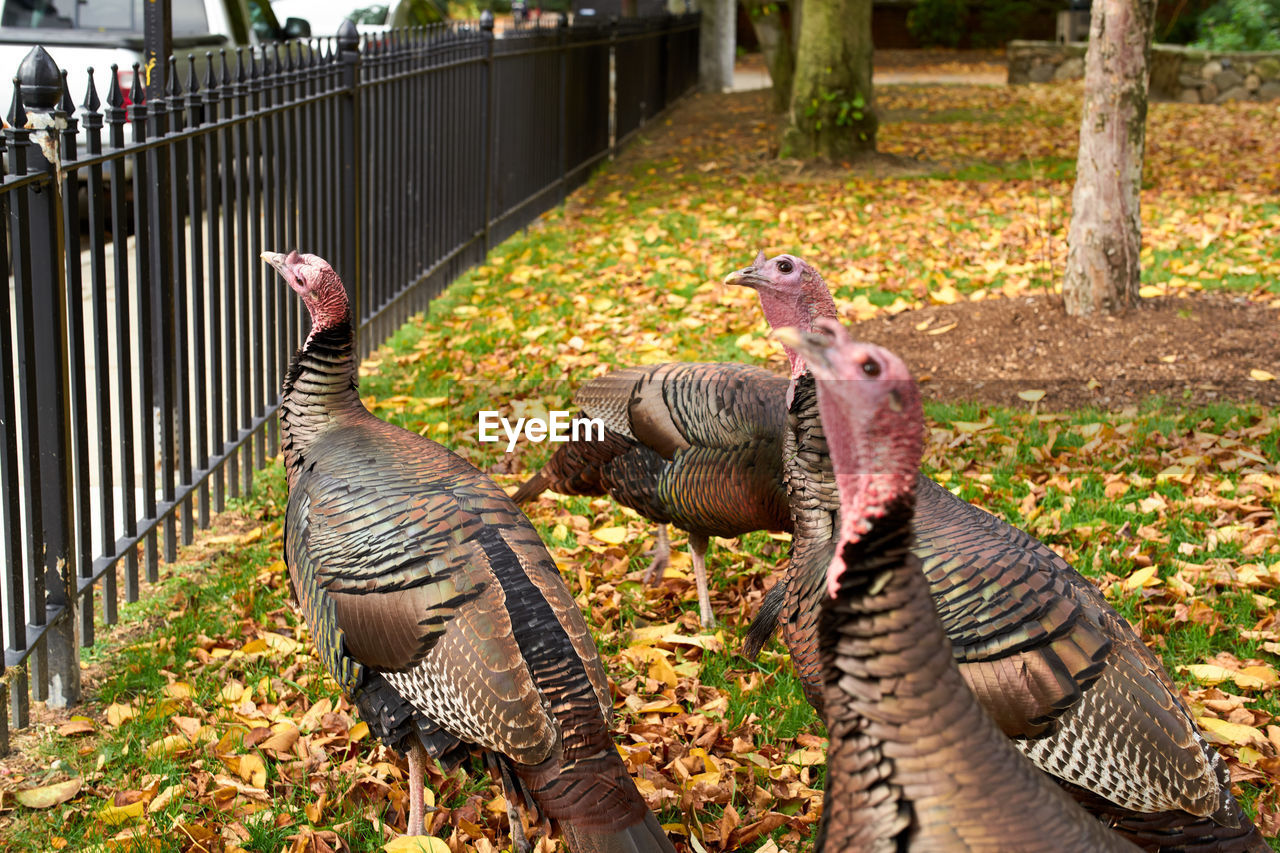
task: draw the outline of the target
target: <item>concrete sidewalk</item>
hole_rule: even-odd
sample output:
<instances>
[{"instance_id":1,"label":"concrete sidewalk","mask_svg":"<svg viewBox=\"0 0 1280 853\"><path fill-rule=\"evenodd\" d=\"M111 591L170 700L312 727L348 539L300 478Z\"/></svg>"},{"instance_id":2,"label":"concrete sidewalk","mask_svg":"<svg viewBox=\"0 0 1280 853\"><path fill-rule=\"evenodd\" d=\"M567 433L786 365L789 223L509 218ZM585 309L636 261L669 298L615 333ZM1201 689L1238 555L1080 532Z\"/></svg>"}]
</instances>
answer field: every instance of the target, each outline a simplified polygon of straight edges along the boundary
<instances>
[{"instance_id":1,"label":"concrete sidewalk","mask_svg":"<svg viewBox=\"0 0 1280 853\"><path fill-rule=\"evenodd\" d=\"M919 69L899 68L874 69L873 85L917 84L1006 85L1007 71L993 69L988 66L976 66L973 71L945 71L923 67ZM740 63L735 66L733 87L731 91L740 92L770 88L771 82L767 70L758 63Z\"/></svg>"}]
</instances>

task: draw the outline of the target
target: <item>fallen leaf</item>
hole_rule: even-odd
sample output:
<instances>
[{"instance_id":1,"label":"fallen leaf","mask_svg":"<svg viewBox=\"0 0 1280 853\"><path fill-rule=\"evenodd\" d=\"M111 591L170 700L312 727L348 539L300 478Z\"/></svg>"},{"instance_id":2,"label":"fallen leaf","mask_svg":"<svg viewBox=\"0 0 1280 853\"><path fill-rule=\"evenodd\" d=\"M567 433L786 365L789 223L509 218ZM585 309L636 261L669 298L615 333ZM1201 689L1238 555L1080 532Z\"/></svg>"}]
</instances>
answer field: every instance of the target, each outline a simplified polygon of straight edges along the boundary
<instances>
[{"instance_id":1,"label":"fallen leaf","mask_svg":"<svg viewBox=\"0 0 1280 853\"><path fill-rule=\"evenodd\" d=\"M75 777L64 781L49 785L16 791L15 797L20 804L29 808L40 809L46 809L66 802L75 797L82 787L83 781L81 777Z\"/></svg>"},{"instance_id":2,"label":"fallen leaf","mask_svg":"<svg viewBox=\"0 0 1280 853\"><path fill-rule=\"evenodd\" d=\"M1034 389L1020 391L1016 394L1021 400L1034 403L1042 399L1046 395L1046 390Z\"/></svg>"},{"instance_id":3,"label":"fallen leaf","mask_svg":"<svg viewBox=\"0 0 1280 853\"><path fill-rule=\"evenodd\" d=\"M620 544L627 538L627 531L625 527L614 526L608 527L600 528L592 532L592 536L597 539L604 542L615 545Z\"/></svg>"},{"instance_id":4,"label":"fallen leaf","mask_svg":"<svg viewBox=\"0 0 1280 853\"><path fill-rule=\"evenodd\" d=\"M1261 382L1272 381L1275 379L1275 375L1265 370L1254 368L1249 371L1250 379Z\"/></svg>"}]
</instances>

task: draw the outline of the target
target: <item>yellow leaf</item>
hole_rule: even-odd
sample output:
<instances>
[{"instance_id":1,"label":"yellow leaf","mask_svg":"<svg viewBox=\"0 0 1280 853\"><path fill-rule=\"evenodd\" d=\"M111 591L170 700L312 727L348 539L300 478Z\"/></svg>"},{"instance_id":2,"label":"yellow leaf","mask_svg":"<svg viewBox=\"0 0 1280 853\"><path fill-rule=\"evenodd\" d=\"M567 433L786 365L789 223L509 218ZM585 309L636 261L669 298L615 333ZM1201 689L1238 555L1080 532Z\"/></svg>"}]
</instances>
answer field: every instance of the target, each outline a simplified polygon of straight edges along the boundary
<instances>
[{"instance_id":1,"label":"yellow leaf","mask_svg":"<svg viewBox=\"0 0 1280 853\"><path fill-rule=\"evenodd\" d=\"M365 721L360 721L350 729L348 734L349 738L352 742L358 742L369 736L370 731L368 725Z\"/></svg>"},{"instance_id":2,"label":"yellow leaf","mask_svg":"<svg viewBox=\"0 0 1280 853\"><path fill-rule=\"evenodd\" d=\"M1159 581L1154 579L1157 572L1157 567L1153 566L1149 566L1135 571L1124 580L1122 588L1127 591L1131 591L1139 589L1145 586L1155 585Z\"/></svg>"},{"instance_id":3,"label":"yellow leaf","mask_svg":"<svg viewBox=\"0 0 1280 853\"><path fill-rule=\"evenodd\" d=\"M824 750L813 748L803 748L795 751L786 759L787 763L803 766L812 766L824 763L826 760L826 754Z\"/></svg>"},{"instance_id":4,"label":"yellow leaf","mask_svg":"<svg viewBox=\"0 0 1280 853\"><path fill-rule=\"evenodd\" d=\"M1265 370L1255 368L1250 370L1249 374L1251 379L1259 382L1272 381L1276 379L1275 375Z\"/></svg>"},{"instance_id":5,"label":"yellow leaf","mask_svg":"<svg viewBox=\"0 0 1280 853\"><path fill-rule=\"evenodd\" d=\"M186 682L174 682L166 685L163 689L164 695L170 698L179 699L184 699L191 698L192 694L192 686Z\"/></svg>"},{"instance_id":6,"label":"yellow leaf","mask_svg":"<svg viewBox=\"0 0 1280 853\"><path fill-rule=\"evenodd\" d=\"M1045 396L1046 391L1038 389L1031 389L1018 392L1017 396L1021 399L1028 402L1037 402Z\"/></svg>"},{"instance_id":7,"label":"yellow leaf","mask_svg":"<svg viewBox=\"0 0 1280 853\"><path fill-rule=\"evenodd\" d=\"M643 237L646 243L653 243L657 241L662 234L662 232L656 225L652 224L645 230Z\"/></svg>"},{"instance_id":8,"label":"yellow leaf","mask_svg":"<svg viewBox=\"0 0 1280 853\"><path fill-rule=\"evenodd\" d=\"M1253 743L1263 743L1266 739L1262 732L1254 727L1242 724L1233 723L1215 718L1199 717L1196 721L1211 741L1240 746Z\"/></svg>"},{"instance_id":9,"label":"yellow leaf","mask_svg":"<svg viewBox=\"0 0 1280 853\"><path fill-rule=\"evenodd\" d=\"M940 335L950 331L958 326L958 322L951 322L953 323L931 329L925 333L929 335Z\"/></svg>"},{"instance_id":10,"label":"yellow leaf","mask_svg":"<svg viewBox=\"0 0 1280 853\"><path fill-rule=\"evenodd\" d=\"M97 814L98 819L104 823L113 826L142 817L145 811L145 803L140 800L125 806L106 805Z\"/></svg>"},{"instance_id":11,"label":"yellow leaf","mask_svg":"<svg viewBox=\"0 0 1280 853\"><path fill-rule=\"evenodd\" d=\"M110 726L117 727L127 720L131 719L137 716L137 710L130 705L118 703L112 703L106 710L107 721Z\"/></svg>"},{"instance_id":12,"label":"yellow leaf","mask_svg":"<svg viewBox=\"0 0 1280 853\"><path fill-rule=\"evenodd\" d=\"M286 752L292 749L299 736L299 729L290 721L281 721L272 726L273 734L260 744L261 748Z\"/></svg>"},{"instance_id":13,"label":"yellow leaf","mask_svg":"<svg viewBox=\"0 0 1280 853\"><path fill-rule=\"evenodd\" d=\"M15 796L18 802L25 807L37 809L47 809L71 800L80 790L82 786L82 780L79 776L65 781L49 785L17 791Z\"/></svg>"},{"instance_id":14,"label":"yellow leaf","mask_svg":"<svg viewBox=\"0 0 1280 853\"><path fill-rule=\"evenodd\" d=\"M382 848L385 853L452 853L447 843L441 839L429 836L406 836L398 837L389 842Z\"/></svg>"},{"instance_id":15,"label":"yellow leaf","mask_svg":"<svg viewBox=\"0 0 1280 853\"><path fill-rule=\"evenodd\" d=\"M1161 356L1159 360L1165 363L1175 363L1178 357L1175 353L1174 355Z\"/></svg>"},{"instance_id":16,"label":"yellow leaf","mask_svg":"<svg viewBox=\"0 0 1280 853\"><path fill-rule=\"evenodd\" d=\"M148 745L145 752L148 757L170 756L185 749L191 745L189 740L184 734L173 734L165 737Z\"/></svg>"},{"instance_id":17,"label":"yellow leaf","mask_svg":"<svg viewBox=\"0 0 1280 853\"><path fill-rule=\"evenodd\" d=\"M1146 299L1155 298L1163 295L1163 291L1161 288L1151 285L1145 285L1140 287L1139 292L1139 297Z\"/></svg>"},{"instance_id":18,"label":"yellow leaf","mask_svg":"<svg viewBox=\"0 0 1280 853\"><path fill-rule=\"evenodd\" d=\"M244 655L267 652L269 647L266 641L261 638L256 638L243 646L240 650Z\"/></svg>"},{"instance_id":19,"label":"yellow leaf","mask_svg":"<svg viewBox=\"0 0 1280 853\"><path fill-rule=\"evenodd\" d=\"M257 788L265 787L267 776L266 767L261 757L255 753L250 753L240 757L239 765L237 771L240 778Z\"/></svg>"},{"instance_id":20,"label":"yellow leaf","mask_svg":"<svg viewBox=\"0 0 1280 853\"><path fill-rule=\"evenodd\" d=\"M627 531L625 527L614 526L608 527L600 528L592 532L592 536L601 541L611 544L621 544L627 537Z\"/></svg>"},{"instance_id":21,"label":"yellow leaf","mask_svg":"<svg viewBox=\"0 0 1280 853\"><path fill-rule=\"evenodd\" d=\"M678 684L678 676L665 656L659 655L654 658L650 663L649 670L649 677L665 684L670 687L675 688Z\"/></svg>"}]
</instances>

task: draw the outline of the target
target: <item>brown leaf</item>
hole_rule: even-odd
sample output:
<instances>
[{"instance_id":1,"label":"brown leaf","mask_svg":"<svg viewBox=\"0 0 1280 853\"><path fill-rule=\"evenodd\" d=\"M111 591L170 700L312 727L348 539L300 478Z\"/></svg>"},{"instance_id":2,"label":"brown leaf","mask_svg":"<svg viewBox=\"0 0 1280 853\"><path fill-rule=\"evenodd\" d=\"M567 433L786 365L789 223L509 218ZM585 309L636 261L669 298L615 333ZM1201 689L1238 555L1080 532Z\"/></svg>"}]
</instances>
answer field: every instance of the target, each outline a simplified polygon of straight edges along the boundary
<instances>
[{"instance_id":1,"label":"brown leaf","mask_svg":"<svg viewBox=\"0 0 1280 853\"><path fill-rule=\"evenodd\" d=\"M44 786L16 791L15 797L20 804L29 808L40 809L47 809L69 801L80 791L83 781L79 776L64 781Z\"/></svg>"}]
</instances>

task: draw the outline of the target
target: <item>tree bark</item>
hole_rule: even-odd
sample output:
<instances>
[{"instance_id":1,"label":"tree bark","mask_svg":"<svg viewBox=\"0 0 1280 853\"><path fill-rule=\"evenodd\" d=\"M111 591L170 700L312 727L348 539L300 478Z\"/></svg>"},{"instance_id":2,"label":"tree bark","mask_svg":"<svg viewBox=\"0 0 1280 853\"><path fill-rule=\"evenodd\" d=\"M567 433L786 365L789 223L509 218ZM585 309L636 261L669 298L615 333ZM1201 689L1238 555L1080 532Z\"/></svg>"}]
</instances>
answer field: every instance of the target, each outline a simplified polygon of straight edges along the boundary
<instances>
[{"instance_id":1,"label":"tree bark","mask_svg":"<svg viewBox=\"0 0 1280 853\"><path fill-rule=\"evenodd\" d=\"M780 113L788 110L791 100L795 61L789 9L775 0L743 0L762 50L771 78L774 111Z\"/></svg>"},{"instance_id":2,"label":"tree bark","mask_svg":"<svg viewBox=\"0 0 1280 853\"><path fill-rule=\"evenodd\" d=\"M791 122L783 137L782 155L807 159L847 160L874 150L877 126L872 87L871 0L806 0L801 21L790 113Z\"/></svg>"},{"instance_id":3,"label":"tree bark","mask_svg":"<svg viewBox=\"0 0 1280 853\"><path fill-rule=\"evenodd\" d=\"M1148 66L1157 0L1094 0L1085 67L1085 88L1071 224L1068 235L1068 256L1063 285L1064 303L1068 314L1117 313L1139 304L1141 231L1140 194L1145 144L1145 124L1148 105Z\"/></svg>"},{"instance_id":4,"label":"tree bark","mask_svg":"<svg viewBox=\"0 0 1280 853\"><path fill-rule=\"evenodd\" d=\"M700 51L700 85L704 92L723 92L732 89L736 38L736 0L701 0Z\"/></svg>"}]
</instances>

